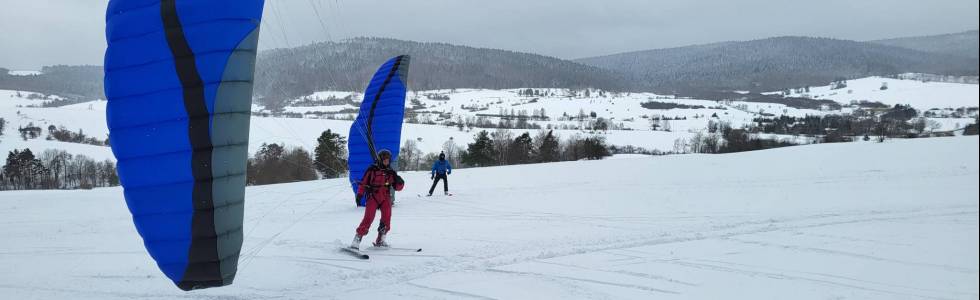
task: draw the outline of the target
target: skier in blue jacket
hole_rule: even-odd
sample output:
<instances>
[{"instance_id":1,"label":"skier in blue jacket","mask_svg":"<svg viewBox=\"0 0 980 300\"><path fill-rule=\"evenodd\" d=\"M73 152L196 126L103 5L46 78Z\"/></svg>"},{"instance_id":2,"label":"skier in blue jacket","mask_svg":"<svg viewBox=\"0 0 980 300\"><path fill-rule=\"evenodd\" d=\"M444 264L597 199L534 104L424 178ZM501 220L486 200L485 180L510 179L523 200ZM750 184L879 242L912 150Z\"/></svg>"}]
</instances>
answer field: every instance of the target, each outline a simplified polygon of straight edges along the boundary
<instances>
[{"instance_id":1,"label":"skier in blue jacket","mask_svg":"<svg viewBox=\"0 0 980 300\"><path fill-rule=\"evenodd\" d=\"M448 182L447 175L452 173L452 166L445 158L445 153L440 153L439 158L433 165L431 171L431 177L434 181L429 191L428 196L431 196L436 186L440 179L443 180L444 186L444 192L446 195L450 195L448 191Z\"/></svg>"}]
</instances>

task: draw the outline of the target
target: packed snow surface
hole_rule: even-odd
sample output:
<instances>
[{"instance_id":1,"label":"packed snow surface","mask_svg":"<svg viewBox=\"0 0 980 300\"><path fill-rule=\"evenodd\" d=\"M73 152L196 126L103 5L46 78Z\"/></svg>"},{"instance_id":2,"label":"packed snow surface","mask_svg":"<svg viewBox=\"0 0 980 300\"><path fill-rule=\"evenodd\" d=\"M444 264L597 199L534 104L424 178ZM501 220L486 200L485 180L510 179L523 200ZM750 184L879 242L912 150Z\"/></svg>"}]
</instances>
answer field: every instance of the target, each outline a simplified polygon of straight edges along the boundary
<instances>
[{"instance_id":1,"label":"packed snow surface","mask_svg":"<svg viewBox=\"0 0 980 300\"><path fill-rule=\"evenodd\" d=\"M236 280L232 286L187 292L180 291L163 276L144 249L125 204L121 187L80 191L0 191L0 299L674 299L978 299L978 137L955 137L865 143L825 144L721 155L625 156L616 159L454 170L449 179L454 196L424 197L430 183L427 173L406 172L407 187L397 198L389 241L396 247L424 248L420 253L397 250L368 250L371 260L359 260L338 250L340 244L349 242L363 211L355 207L345 179L250 187L246 191L245 240Z\"/></svg>"}]
</instances>

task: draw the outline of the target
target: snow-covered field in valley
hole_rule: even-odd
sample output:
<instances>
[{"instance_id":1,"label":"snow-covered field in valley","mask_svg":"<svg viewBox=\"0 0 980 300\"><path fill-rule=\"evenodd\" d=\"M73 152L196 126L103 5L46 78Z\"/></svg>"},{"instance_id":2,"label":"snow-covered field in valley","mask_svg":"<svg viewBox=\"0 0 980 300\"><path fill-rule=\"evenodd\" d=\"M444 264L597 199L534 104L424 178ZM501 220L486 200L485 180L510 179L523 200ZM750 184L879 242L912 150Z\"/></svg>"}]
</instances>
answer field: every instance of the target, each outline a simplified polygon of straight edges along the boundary
<instances>
[{"instance_id":1,"label":"snow-covered field in valley","mask_svg":"<svg viewBox=\"0 0 980 300\"><path fill-rule=\"evenodd\" d=\"M421 247L422 253L393 250L370 250L371 260L359 260L337 250L341 243L348 243L363 211L354 207L346 179L248 187L246 194L245 244L234 285L182 293L167 280L146 253L124 203L121 187L80 191L0 191L0 298L7 299L472 299L978 299L978 287L978 183L980 177L978 137L953 137L865 143L824 144L722 155L626 156L614 159L457 170L449 178L454 196L417 197L429 188L428 173L406 172L407 189L399 194L389 240L396 247Z\"/></svg>"},{"instance_id":2,"label":"snow-covered field in valley","mask_svg":"<svg viewBox=\"0 0 980 300\"><path fill-rule=\"evenodd\" d=\"M809 92L800 92L794 91L788 96L832 100L839 103L846 104L852 101L877 101L887 105L906 104L923 111L934 108L948 108L975 107L980 105L980 85L942 82L926 82L909 79L899 79L874 76L847 81L847 87L832 90L832 86L811 87ZM915 74L902 74L910 77Z\"/></svg>"},{"instance_id":3,"label":"snow-covered field in valley","mask_svg":"<svg viewBox=\"0 0 980 300\"><path fill-rule=\"evenodd\" d=\"M602 118L614 129L598 132L611 145L620 147L631 146L664 152L673 151L677 139L687 140L699 132L706 132L710 121L727 122L736 128L748 124L763 113L796 117L849 113L853 108L833 111L794 108L775 103L723 102L678 98L650 93L616 93L593 90L543 89L509 89L503 90L459 89L452 90L413 91L408 94L407 107L414 107L420 122L471 121L481 117L495 125L501 120L498 116L524 112L528 115L545 114L549 119L529 121L544 128L559 128L554 133L564 140L575 135L586 136L596 133L590 130L591 117L584 120L570 119L582 114ZM49 126L62 126L71 131L81 130L89 137L105 139L109 133L105 123L106 101L94 101L52 108L30 107L42 105L45 100L37 98L42 95L24 91L0 90L0 117L6 121L6 128L0 138L0 153L26 148L40 154L44 149L63 149L73 154L82 154L100 160L114 158L109 147L46 141ZM959 108L980 106L977 84L926 82L876 77L848 80L848 89L830 90L830 86L810 88L810 93L790 95L833 100L846 105L853 100L879 101L887 105L909 104L923 112L932 108ZM284 111L305 118L255 117L251 119L249 152L254 154L263 143L279 143L312 151L321 132L328 129L346 136L350 127L351 121L325 119L315 113L349 112L331 115L338 119L353 115L356 107L348 104L326 106L285 106ZM449 139L462 148L473 141L474 134L487 128L459 128L445 125L405 124L401 140L415 140L422 153L438 153ZM356 103L360 102L361 93L322 91L294 100L292 105L302 101L326 101L350 98ZM954 130L975 122L974 113L961 118L929 118L939 126L935 130ZM43 131L38 139L23 141L16 129L29 125L39 126ZM670 131L651 130L651 118L669 118ZM657 102L667 105L683 105L688 108L650 109L641 106L646 102ZM536 135L536 129L509 129L515 136L527 132ZM253 104L253 112L268 113L261 105ZM796 139L789 136L770 135L771 139ZM886 90L879 90L883 82L890 87ZM541 95L526 96L529 90ZM55 95L48 95L49 99L61 98Z\"/></svg>"}]
</instances>

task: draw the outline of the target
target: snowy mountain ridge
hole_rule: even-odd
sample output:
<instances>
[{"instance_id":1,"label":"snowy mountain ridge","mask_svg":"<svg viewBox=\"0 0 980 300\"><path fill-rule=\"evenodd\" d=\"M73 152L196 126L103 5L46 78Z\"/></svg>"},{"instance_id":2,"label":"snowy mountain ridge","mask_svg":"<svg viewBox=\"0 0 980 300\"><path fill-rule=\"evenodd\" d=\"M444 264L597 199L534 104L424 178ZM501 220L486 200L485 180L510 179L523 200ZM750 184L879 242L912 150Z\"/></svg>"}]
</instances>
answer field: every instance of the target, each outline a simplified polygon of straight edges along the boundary
<instances>
[{"instance_id":1,"label":"snowy mountain ridge","mask_svg":"<svg viewBox=\"0 0 980 300\"><path fill-rule=\"evenodd\" d=\"M727 90L750 90L757 92L824 84L839 77L850 79L913 72L977 76L977 31L962 33L864 42L824 38L787 36L747 41L736 41L625 53L569 60L531 53L448 44L365 37L318 43L291 48L263 50L258 54L255 76L255 95L266 102L273 103L324 90L361 90L364 86L363 79L371 75L379 63L395 55L408 54L414 56L412 85L419 90L463 88L506 89L534 87L583 89L590 88L618 91L674 93L683 92L688 96ZM0 65L0 89L33 91L64 96L80 101L102 98L102 66L59 66L45 66L40 72L12 73Z\"/></svg>"}]
</instances>

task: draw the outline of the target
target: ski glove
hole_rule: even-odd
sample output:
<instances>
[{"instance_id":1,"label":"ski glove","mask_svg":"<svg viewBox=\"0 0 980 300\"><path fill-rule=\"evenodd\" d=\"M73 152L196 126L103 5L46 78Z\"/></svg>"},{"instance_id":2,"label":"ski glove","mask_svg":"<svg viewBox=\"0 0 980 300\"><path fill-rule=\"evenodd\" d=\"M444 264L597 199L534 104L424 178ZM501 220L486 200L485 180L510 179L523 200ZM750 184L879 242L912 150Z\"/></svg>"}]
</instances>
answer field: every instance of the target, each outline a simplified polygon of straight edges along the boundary
<instances>
[{"instance_id":1,"label":"ski glove","mask_svg":"<svg viewBox=\"0 0 980 300\"><path fill-rule=\"evenodd\" d=\"M396 185L403 185L404 183L404 182L403 178L397 175L395 175L395 181Z\"/></svg>"}]
</instances>

